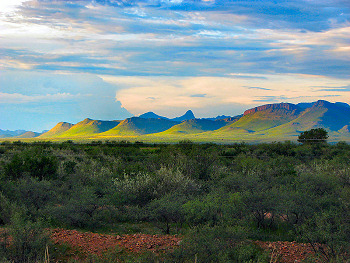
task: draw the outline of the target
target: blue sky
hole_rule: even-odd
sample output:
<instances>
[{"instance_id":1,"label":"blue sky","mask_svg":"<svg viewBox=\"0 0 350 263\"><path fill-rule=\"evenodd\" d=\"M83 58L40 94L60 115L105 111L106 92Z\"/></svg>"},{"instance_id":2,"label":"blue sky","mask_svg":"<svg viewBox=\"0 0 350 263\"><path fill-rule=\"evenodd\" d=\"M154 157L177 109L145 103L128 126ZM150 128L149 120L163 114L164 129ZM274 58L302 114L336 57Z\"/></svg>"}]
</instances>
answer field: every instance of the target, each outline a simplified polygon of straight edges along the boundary
<instances>
[{"instance_id":1,"label":"blue sky","mask_svg":"<svg viewBox=\"0 0 350 263\"><path fill-rule=\"evenodd\" d=\"M149 111L171 117L182 114L188 109L192 109L197 117L240 114L246 109L262 104L284 102L308 102L320 99L350 103L350 2L346 0L294 0L266 1L154 0L146 1L88 0L76 1L55 0L13 0L0 3L0 129L23 129L39 131L53 127L59 121L77 122L87 117L97 119L122 119Z\"/></svg>"}]
</instances>

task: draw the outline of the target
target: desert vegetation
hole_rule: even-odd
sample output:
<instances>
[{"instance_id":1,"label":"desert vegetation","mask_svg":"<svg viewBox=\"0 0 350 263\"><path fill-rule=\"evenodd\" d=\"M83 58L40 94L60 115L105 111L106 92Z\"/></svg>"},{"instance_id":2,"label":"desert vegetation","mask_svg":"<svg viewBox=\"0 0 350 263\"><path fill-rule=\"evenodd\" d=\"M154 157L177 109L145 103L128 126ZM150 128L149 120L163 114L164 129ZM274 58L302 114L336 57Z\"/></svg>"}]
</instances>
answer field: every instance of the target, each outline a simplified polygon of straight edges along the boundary
<instances>
[{"instance_id":1,"label":"desert vegetation","mask_svg":"<svg viewBox=\"0 0 350 263\"><path fill-rule=\"evenodd\" d=\"M173 144L148 144L139 142L113 141L78 143L67 141L59 143L46 142L28 143L17 141L1 143L0 148L0 214L1 232L0 257L3 262L55 262L59 261L116 262L278 262L279 258L274 258L256 242L294 241L308 244L314 252L305 262L346 262L350 248L350 145L342 142L332 145L326 143L306 144L283 142L251 145L242 143L229 145L201 144L185 141ZM58 245L50 240L51 229L73 229L104 234L118 235L139 233L151 235L176 235L181 241L171 249L155 253L130 253L121 248L99 257L70 257L73 248L68 245Z\"/></svg>"}]
</instances>

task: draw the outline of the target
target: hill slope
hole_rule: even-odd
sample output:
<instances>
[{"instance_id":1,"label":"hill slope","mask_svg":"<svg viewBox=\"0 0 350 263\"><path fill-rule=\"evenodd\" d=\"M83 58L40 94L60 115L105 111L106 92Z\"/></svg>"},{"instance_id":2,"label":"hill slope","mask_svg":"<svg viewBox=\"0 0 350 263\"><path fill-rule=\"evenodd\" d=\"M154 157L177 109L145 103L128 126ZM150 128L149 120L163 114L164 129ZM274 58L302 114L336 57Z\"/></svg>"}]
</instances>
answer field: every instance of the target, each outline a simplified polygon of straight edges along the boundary
<instances>
[{"instance_id":1,"label":"hill slope","mask_svg":"<svg viewBox=\"0 0 350 263\"><path fill-rule=\"evenodd\" d=\"M0 131L0 137L9 136L16 138L31 138L39 136L39 138L82 138L87 137L91 138L126 137L142 136L136 140L165 141L176 141L187 139L198 141L206 141L231 142L244 140L258 142L265 141L296 140L300 132L314 128L325 128L328 132L330 137L329 141L350 141L350 108L348 104L339 102L333 103L321 100L315 102L294 104L286 103L268 104L246 110L243 115L222 119L228 116L219 116L215 118L209 118L195 119L193 112L189 110L183 116L172 119L165 118L152 112L120 121L105 121L86 119L74 125L66 122L60 122L50 130L42 134L28 133L19 136L23 131ZM17 133L16 137L12 136Z\"/></svg>"},{"instance_id":2,"label":"hill slope","mask_svg":"<svg viewBox=\"0 0 350 263\"><path fill-rule=\"evenodd\" d=\"M223 120L213 121L214 120L200 119L190 119L192 120L188 120L181 122L182 123L176 125L165 131L158 134L156 135L173 135L190 134L203 133L201 132L211 131L219 129L224 126L228 125L230 123Z\"/></svg>"},{"instance_id":3,"label":"hill slope","mask_svg":"<svg viewBox=\"0 0 350 263\"><path fill-rule=\"evenodd\" d=\"M313 103L311 107L302 112L298 118L274 128L271 129L266 133L271 136L275 136L279 134L286 136L296 136L302 131L320 127L325 129L329 132L335 132L342 131L342 129L346 129L345 126L350 124L350 108L344 105L337 103L332 103L322 100Z\"/></svg>"},{"instance_id":4,"label":"hill slope","mask_svg":"<svg viewBox=\"0 0 350 263\"><path fill-rule=\"evenodd\" d=\"M41 135L41 133L40 133L29 131L26 132L18 136L15 136L15 138L35 138Z\"/></svg>"},{"instance_id":5,"label":"hill slope","mask_svg":"<svg viewBox=\"0 0 350 263\"><path fill-rule=\"evenodd\" d=\"M133 117L124 120L117 126L107 131L100 134L102 136L135 136L153 133L161 132L166 130L179 123L177 122L165 119L159 119L151 118L147 119L138 117Z\"/></svg>"},{"instance_id":6,"label":"hill slope","mask_svg":"<svg viewBox=\"0 0 350 263\"><path fill-rule=\"evenodd\" d=\"M84 137L98 134L99 133L104 132L113 128L119 124L119 121L109 121L93 120L88 118L72 126L71 128L64 132L54 137L66 138L73 137Z\"/></svg>"},{"instance_id":7,"label":"hill slope","mask_svg":"<svg viewBox=\"0 0 350 263\"><path fill-rule=\"evenodd\" d=\"M0 138L8 138L12 137L19 136L27 132L28 131L22 130L11 131L9 130L1 130L0 128Z\"/></svg>"},{"instance_id":8,"label":"hill slope","mask_svg":"<svg viewBox=\"0 0 350 263\"><path fill-rule=\"evenodd\" d=\"M65 122L59 122L58 124L48 131L39 136L39 138L49 138L54 137L60 135L71 128L73 125L73 124Z\"/></svg>"},{"instance_id":9,"label":"hill slope","mask_svg":"<svg viewBox=\"0 0 350 263\"><path fill-rule=\"evenodd\" d=\"M243 133L252 133L267 130L271 128L275 127L288 122L298 117L301 111L299 107L293 104L287 103L280 103L278 104L269 104L250 109L244 112L243 116L238 120L230 125L222 128L217 131L219 133L230 133L234 132Z\"/></svg>"}]
</instances>

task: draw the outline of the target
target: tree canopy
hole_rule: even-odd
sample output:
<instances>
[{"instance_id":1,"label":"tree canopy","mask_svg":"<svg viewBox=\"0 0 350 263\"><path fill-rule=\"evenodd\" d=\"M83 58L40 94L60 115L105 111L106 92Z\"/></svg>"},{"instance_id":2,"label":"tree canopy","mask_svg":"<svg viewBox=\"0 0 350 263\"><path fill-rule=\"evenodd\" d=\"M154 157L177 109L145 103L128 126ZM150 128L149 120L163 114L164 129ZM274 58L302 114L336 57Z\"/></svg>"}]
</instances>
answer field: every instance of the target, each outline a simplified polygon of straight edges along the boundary
<instances>
[{"instance_id":1,"label":"tree canopy","mask_svg":"<svg viewBox=\"0 0 350 263\"><path fill-rule=\"evenodd\" d=\"M298 142L300 142L304 144L310 144L321 143L325 143L327 140L329 136L328 137L328 133L325 129L321 128L315 128L317 129L312 129L302 132L301 133L298 138Z\"/></svg>"}]
</instances>

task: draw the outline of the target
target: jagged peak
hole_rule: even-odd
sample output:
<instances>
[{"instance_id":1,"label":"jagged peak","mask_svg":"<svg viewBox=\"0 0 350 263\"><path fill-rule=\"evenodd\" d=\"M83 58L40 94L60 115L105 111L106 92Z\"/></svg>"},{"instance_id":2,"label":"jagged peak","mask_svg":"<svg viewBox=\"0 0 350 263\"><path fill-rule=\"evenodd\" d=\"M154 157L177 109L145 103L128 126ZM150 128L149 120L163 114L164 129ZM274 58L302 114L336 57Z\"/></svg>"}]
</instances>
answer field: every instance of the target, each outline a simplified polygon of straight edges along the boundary
<instances>
[{"instance_id":1,"label":"jagged peak","mask_svg":"<svg viewBox=\"0 0 350 263\"><path fill-rule=\"evenodd\" d=\"M180 117L186 117L184 116L189 117L190 117L194 119L195 117L193 112L191 111L193 110L187 110L185 114Z\"/></svg>"},{"instance_id":2,"label":"jagged peak","mask_svg":"<svg viewBox=\"0 0 350 263\"><path fill-rule=\"evenodd\" d=\"M185 114L179 117L177 117L170 120L177 121L182 121L186 120L195 119L195 117L192 111L193 110L187 110Z\"/></svg>"}]
</instances>

